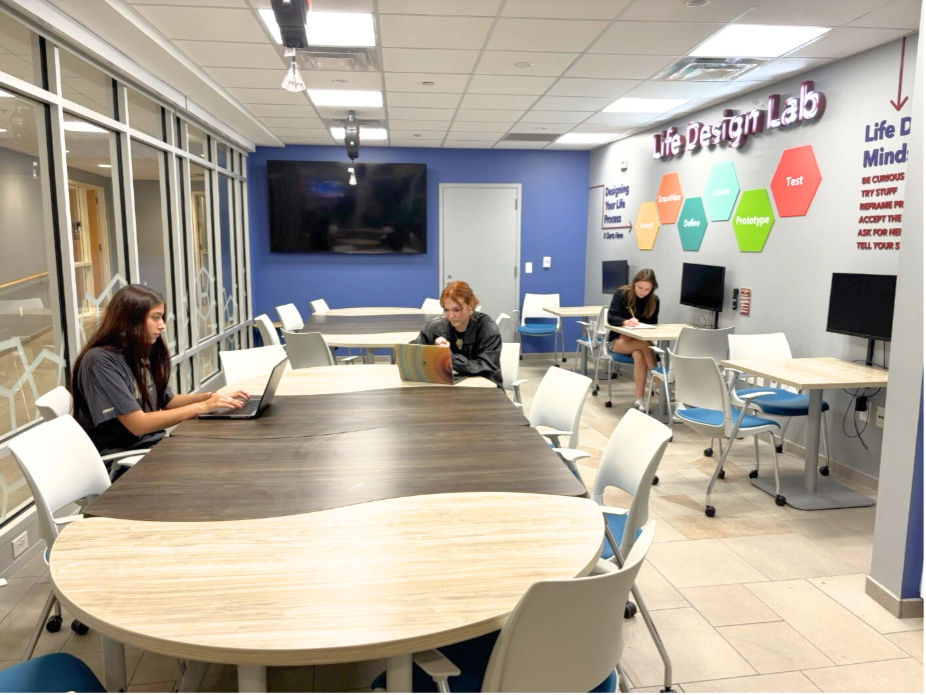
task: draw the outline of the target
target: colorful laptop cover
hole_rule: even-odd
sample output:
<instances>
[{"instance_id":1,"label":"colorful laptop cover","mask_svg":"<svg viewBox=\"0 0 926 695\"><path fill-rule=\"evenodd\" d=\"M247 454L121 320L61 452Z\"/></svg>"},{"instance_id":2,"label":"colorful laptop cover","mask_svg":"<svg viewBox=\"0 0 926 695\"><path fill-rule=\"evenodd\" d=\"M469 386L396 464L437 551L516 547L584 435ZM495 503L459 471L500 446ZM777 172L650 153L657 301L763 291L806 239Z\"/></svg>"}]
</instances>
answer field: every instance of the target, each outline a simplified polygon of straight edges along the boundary
<instances>
[{"instance_id":1,"label":"colorful laptop cover","mask_svg":"<svg viewBox=\"0 0 926 695\"><path fill-rule=\"evenodd\" d=\"M449 347L414 344L396 344L396 357L401 379L405 381L450 385L454 384L452 365L452 355Z\"/></svg>"}]
</instances>

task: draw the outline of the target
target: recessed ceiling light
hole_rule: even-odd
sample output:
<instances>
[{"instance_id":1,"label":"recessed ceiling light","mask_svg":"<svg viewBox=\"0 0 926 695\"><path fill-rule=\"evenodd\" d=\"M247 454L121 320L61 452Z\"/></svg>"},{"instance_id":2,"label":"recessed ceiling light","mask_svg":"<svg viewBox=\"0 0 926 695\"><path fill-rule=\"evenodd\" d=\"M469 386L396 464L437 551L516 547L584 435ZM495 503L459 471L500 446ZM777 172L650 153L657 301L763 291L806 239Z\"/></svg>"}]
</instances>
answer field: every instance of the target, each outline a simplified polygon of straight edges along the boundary
<instances>
[{"instance_id":1,"label":"recessed ceiling light","mask_svg":"<svg viewBox=\"0 0 926 695\"><path fill-rule=\"evenodd\" d=\"M106 169L112 168L112 165L108 164L98 164L98 167L101 168L108 168Z\"/></svg>"},{"instance_id":2,"label":"recessed ceiling light","mask_svg":"<svg viewBox=\"0 0 926 695\"><path fill-rule=\"evenodd\" d=\"M7 131L7 129L0 128L0 133L8 132Z\"/></svg>"},{"instance_id":3,"label":"recessed ceiling light","mask_svg":"<svg viewBox=\"0 0 926 695\"><path fill-rule=\"evenodd\" d=\"M603 112L610 113L649 113L660 114L687 103L689 99L642 98L622 97L603 109Z\"/></svg>"},{"instance_id":4,"label":"recessed ceiling light","mask_svg":"<svg viewBox=\"0 0 926 695\"><path fill-rule=\"evenodd\" d=\"M306 35L310 46L332 46L371 47L376 45L373 18L371 13L350 13L310 11L307 16ZM260 9L259 16L277 44L282 42L281 34L272 9Z\"/></svg>"},{"instance_id":5,"label":"recessed ceiling light","mask_svg":"<svg viewBox=\"0 0 926 695\"><path fill-rule=\"evenodd\" d=\"M371 128L360 126L360 135L361 141L365 140L369 141L384 140L388 139L388 131L384 128ZM339 141L343 141L345 136L345 127L331 127L331 133L334 138Z\"/></svg>"},{"instance_id":6,"label":"recessed ceiling light","mask_svg":"<svg viewBox=\"0 0 926 695\"><path fill-rule=\"evenodd\" d=\"M577 133L567 133L559 137L555 142L559 144L599 144L607 142L616 138L619 135L615 133Z\"/></svg>"},{"instance_id":7,"label":"recessed ceiling light","mask_svg":"<svg viewBox=\"0 0 926 695\"><path fill-rule=\"evenodd\" d=\"M65 131L88 133L106 133L106 130L90 123L82 121L64 121L63 127Z\"/></svg>"},{"instance_id":8,"label":"recessed ceiling light","mask_svg":"<svg viewBox=\"0 0 926 695\"><path fill-rule=\"evenodd\" d=\"M421 134L417 133L413 133L412 136L416 138L421 138L422 136Z\"/></svg>"},{"instance_id":9,"label":"recessed ceiling light","mask_svg":"<svg viewBox=\"0 0 926 695\"><path fill-rule=\"evenodd\" d=\"M424 86L428 86L428 87L436 85L435 84L435 82L431 81L423 81L421 84Z\"/></svg>"},{"instance_id":10,"label":"recessed ceiling light","mask_svg":"<svg viewBox=\"0 0 926 695\"><path fill-rule=\"evenodd\" d=\"M521 61L515 63L515 66L519 68L525 69L534 67L534 63L527 61Z\"/></svg>"},{"instance_id":11,"label":"recessed ceiling light","mask_svg":"<svg viewBox=\"0 0 926 695\"><path fill-rule=\"evenodd\" d=\"M315 106L350 107L383 107L383 102L382 92L377 91L344 90L308 90L308 94Z\"/></svg>"},{"instance_id":12,"label":"recessed ceiling light","mask_svg":"<svg viewBox=\"0 0 926 695\"><path fill-rule=\"evenodd\" d=\"M786 26L739 24L730 24L715 33L693 51L689 55L698 57L776 58L818 38L831 30L827 27L807 26Z\"/></svg>"},{"instance_id":13,"label":"recessed ceiling light","mask_svg":"<svg viewBox=\"0 0 926 695\"><path fill-rule=\"evenodd\" d=\"M685 0L684 4L688 7L697 8L705 6L709 4L710 0Z\"/></svg>"},{"instance_id":14,"label":"recessed ceiling light","mask_svg":"<svg viewBox=\"0 0 926 695\"><path fill-rule=\"evenodd\" d=\"M542 131L544 131L548 129L545 127L536 127L535 130Z\"/></svg>"},{"instance_id":15,"label":"recessed ceiling light","mask_svg":"<svg viewBox=\"0 0 926 695\"><path fill-rule=\"evenodd\" d=\"M331 81L335 84L347 84L349 80L341 79L334 79Z\"/></svg>"}]
</instances>

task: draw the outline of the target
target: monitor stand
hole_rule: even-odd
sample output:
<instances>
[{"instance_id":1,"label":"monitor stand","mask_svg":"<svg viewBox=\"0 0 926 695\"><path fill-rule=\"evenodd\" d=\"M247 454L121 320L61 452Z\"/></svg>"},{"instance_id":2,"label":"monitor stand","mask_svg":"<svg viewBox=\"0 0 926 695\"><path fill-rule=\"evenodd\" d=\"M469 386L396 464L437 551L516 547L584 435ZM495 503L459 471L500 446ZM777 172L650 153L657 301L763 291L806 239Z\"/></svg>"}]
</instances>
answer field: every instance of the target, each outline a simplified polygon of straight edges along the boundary
<instances>
[{"instance_id":1,"label":"monitor stand","mask_svg":"<svg viewBox=\"0 0 926 695\"><path fill-rule=\"evenodd\" d=\"M865 364L869 366L873 366L875 346L876 339L872 338L868 338L868 342L866 359Z\"/></svg>"}]
</instances>

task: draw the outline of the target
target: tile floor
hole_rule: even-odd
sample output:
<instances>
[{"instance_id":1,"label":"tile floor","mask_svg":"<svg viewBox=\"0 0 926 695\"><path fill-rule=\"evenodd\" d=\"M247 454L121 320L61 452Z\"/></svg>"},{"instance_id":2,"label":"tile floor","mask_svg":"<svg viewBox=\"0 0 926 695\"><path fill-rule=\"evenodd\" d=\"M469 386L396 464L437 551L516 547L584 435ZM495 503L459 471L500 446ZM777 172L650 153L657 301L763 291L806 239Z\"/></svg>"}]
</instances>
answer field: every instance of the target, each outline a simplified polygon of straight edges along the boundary
<instances>
[{"instance_id":1,"label":"tile floor","mask_svg":"<svg viewBox=\"0 0 926 695\"><path fill-rule=\"evenodd\" d=\"M659 469L660 484L652 489L650 510L658 528L655 542L638 582L672 658L676 690L694 692L923 692L923 619L895 619L864 593L865 576L870 567L875 508L809 512L777 507L771 497L752 487L747 477L753 454L750 442L736 444L726 465L727 478L718 482L713 499L718 515L711 520L703 514L703 494L715 460L702 457L705 440L678 424ZM17 662L47 594L49 578L43 561L37 557L0 590L0 669ZM382 661L357 664L269 670L268 680L271 691L364 691L383 666ZM629 381L615 380L613 408L604 408L604 394L588 398L582 420L580 446L593 454L579 466L582 476L590 487L608 437L633 400ZM640 617L625 622L626 647L622 664L635 690L658 691L663 675L663 666ZM178 675L176 660L130 648L126 653L131 692L169 691ZM93 633L79 638L65 626L59 634L43 633L37 653L64 651L76 654L101 675L100 645ZM521 388L526 409L549 363L529 356L522 363L520 376L531 380ZM234 691L237 685L234 666L213 666L203 687L209 691ZM779 457L784 470L800 470L804 462L786 454ZM611 490L604 501L620 506L623 495ZM766 472L771 470L768 446L761 449ZM877 492L842 481L876 499Z\"/></svg>"}]
</instances>

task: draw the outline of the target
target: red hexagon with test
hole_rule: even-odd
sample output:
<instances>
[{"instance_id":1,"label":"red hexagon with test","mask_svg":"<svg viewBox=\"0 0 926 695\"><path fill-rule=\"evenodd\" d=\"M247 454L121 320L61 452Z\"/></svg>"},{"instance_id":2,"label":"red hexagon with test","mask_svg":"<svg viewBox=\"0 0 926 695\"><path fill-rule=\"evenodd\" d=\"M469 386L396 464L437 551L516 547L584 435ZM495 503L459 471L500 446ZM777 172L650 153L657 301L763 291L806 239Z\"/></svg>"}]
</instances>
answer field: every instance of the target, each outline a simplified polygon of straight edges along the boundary
<instances>
[{"instance_id":1,"label":"red hexagon with test","mask_svg":"<svg viewBox=\"0 0 926 695\"><path fill-rule=\"evenodd\" d=\"M822 180L821 174L811 144L800 147L792 148L784 151L772 181L771 188L780 217L802 216L806 214Z\"/></svg>"}]
</instances>

